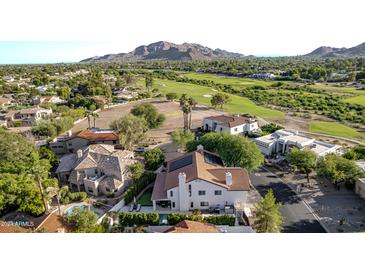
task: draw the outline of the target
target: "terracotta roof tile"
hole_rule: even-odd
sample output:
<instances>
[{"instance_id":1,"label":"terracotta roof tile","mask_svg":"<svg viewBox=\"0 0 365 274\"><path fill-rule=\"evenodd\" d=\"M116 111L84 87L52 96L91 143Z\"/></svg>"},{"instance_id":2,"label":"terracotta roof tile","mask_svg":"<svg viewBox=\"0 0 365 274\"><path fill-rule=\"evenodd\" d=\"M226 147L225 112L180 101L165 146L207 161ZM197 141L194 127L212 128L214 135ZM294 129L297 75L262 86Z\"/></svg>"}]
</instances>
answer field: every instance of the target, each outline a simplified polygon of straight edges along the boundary
<instances>
[{"instance_id":1,"label":"terracotta roof tile","mask_svg":"<svg viewBox=\"0 0 365 274\"><path fill-rule=\"evenodd\" d=\"M219 122L223 125L230 128L238 126L244 124L251 123L256 120L252 118L244 116L234 116L220 115L218 116L213 116L205 118L206 119L214 120Z\"/></svg>"},{"instance_id":2,"label":"terracotta roof tile","mask_svg":"<svg viewBox=\"0 0 365 274\"><path fill-rule=\"evenodd\" d=\"M119 136L116 133L112 132L95 132L88 130L83 130L73 135L70 139L76 138L77 137L85 139L93 142L94 141L115 141L119 140Z\"/></svg>"}]
</instances>

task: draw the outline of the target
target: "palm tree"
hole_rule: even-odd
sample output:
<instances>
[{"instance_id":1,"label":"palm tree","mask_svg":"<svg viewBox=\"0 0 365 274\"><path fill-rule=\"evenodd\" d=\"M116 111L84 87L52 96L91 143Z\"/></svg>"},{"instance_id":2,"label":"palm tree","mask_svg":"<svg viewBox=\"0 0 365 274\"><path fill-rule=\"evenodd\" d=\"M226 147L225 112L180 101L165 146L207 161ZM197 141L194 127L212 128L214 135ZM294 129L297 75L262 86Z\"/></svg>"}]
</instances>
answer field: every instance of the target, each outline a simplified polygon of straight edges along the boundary
<instances>
[{"instance_id":1,"label":"palm tree","mask_svg":"<svg viewBox=\"0 0 365 274\"><path fill-rule=\"evenodd\" d=\"M91 121L90 117L91 117L93 112L89 110L85 111L84 117L87 118L88 122L88 130L91 126Z\"/></svg>"},{"instance_id":2,"label":"palm tree","mask_svg":"<svg viewBox=\"0 0 365 274\"><path fill-rule=\"evenodd\" d=\"M68 186L64 186L60 188L58 187L48 187L46 190L47 194L51 196L56 196L58 209L59 215L60 217L61 215L61 210L60 203L60 199L63 194L68 192L69 190Z\"/></svg>"},{"instance_id":3,"label":"palm tree","mask_svg":"<svg viewBox=\"0 0 365 274\"><path fill-rule=\"evenodd\" d=\"M91 115L93 118L93 125L95 129L96 127L96 119L99 118L99 117L98 113L94 112L93 111Z\"/></svg>"},{"instance_id":4,"label":"palm tree","mask_svg":"<svg viewBox=\"0 0 365 274\"><path fill-rule=\"evenodd\" d=\"M187 94L182 94L179 101L180 101L180 105L182 108L182 110L184 118L184 129L189 129L191 128L192 120L192 107L196 105L196 101L191 97L188 97Z\"/></svg>"},{"instance_id":5,"label":"palm tree","mask_svg":"<svg viewBox=\"0 0 365 274\"><path fill-rule=\"evenodd\" d=\"M85 200L85 202L88 206L88 210L91 210L92 199L89 197L88 196Z\"/></svg>"}]
</instances>

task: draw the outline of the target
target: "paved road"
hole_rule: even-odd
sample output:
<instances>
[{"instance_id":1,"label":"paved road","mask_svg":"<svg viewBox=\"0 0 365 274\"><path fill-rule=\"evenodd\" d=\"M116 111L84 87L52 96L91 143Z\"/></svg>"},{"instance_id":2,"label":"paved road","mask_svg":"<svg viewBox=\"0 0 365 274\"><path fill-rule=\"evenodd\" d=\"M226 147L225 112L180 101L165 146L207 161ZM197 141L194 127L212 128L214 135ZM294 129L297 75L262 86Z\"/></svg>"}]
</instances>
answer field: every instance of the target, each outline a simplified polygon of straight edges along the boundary
<instances>
[{"instance_id":1,"label":"paved road","mask_svg":"<svg viewBox=\"0 0 365 274\"><path fill-rule=\"evenodd\" d=\"M252 183L261 195L265 195L268 190L272 187L276 199L282 203L281 211L284 218L283 228L283 232L294 233L325 233L326 231L311 212L304 202L301 199L290 187L273 174L263 169L261 169L250 175Z\"/></svg>"}]
</instances>

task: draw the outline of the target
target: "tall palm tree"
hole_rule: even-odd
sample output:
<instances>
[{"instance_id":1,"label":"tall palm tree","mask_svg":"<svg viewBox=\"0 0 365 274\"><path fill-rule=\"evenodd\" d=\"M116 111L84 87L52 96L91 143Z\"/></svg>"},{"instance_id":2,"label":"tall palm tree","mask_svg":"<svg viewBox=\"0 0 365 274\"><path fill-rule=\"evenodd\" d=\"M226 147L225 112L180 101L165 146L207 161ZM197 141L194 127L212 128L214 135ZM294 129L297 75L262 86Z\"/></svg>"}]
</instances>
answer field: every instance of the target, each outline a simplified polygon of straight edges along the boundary
<instances>
[{"instance_id":1,"label":"tall palm tree","mask_svg":"<svg viewBox=\"0 0 365 274\"><path fill-rule=\"evenodd\" d=\"M87 118L88 122L88 130L91 126L91 120L90 116L91 117L93 112L89 110L85 111L84 117Z\"/></svg>"},{"instance_id":2,"label":"tall palm tree","mask_svg":"<svg viewBox=\"0 0 365 274\"><path fill-rule=\"evenodd\" d=\"M60 203L60 199L63 194L68 192L69 189L68 186L64 186L60 188L58 187L48 187L46 190L47 194L52 197L52 196L56 196L58 209L59 215L60 217L61 215L61 210Z\"/></svg>"},{"instance_id":3,"label":"tall palm tree","mask_svg":"<svg viewBox=\"0 0 365 274\"><path fill-rule=\"evenodd\" d=\"M96 119L99 118L99 117L98 113L94 112L93 111L91 115L93 118L93 125L95 129L96 127Z\"/></svg>"}]
</instances>

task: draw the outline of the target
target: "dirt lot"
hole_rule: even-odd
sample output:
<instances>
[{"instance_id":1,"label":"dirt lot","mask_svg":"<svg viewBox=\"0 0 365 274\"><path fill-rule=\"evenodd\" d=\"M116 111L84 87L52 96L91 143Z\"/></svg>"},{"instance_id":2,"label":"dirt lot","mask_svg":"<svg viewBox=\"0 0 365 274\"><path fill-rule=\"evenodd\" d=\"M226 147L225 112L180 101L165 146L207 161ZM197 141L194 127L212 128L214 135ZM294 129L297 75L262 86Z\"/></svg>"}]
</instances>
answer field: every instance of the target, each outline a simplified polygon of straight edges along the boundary
<instances>
[{"instance_id":1,"label":"dirt lot","mask_svg":"<svg viewBox=\"0 0 365 274\"><path fill-rule=\"evenodd\" d=\"M152 143L157 143L163 148L166 153L167 160L173 159L181 154L176 152L176 147L172 144L168 144L170 141L170 134L175 130L183 127L183 116L179 105L177 102L157 101L150 102L162 113L166 115L166 120L161 128L155 129L149 131L148 134L149 141ZM99 117L96 121L96 127L103 128L109 128L109 126L112 121L129 113L132 107L143 102L134 102L127 104L121 105L111 108L105 109L99 112ZM202 121L205 117L222 114L222 112L214 110L204 106L198 106L193 109L192 116L192 127L195 128L201 126ZM73 126L72 133L87 128L88 124L87 119Z\"/></svg>"}]
</instances>

